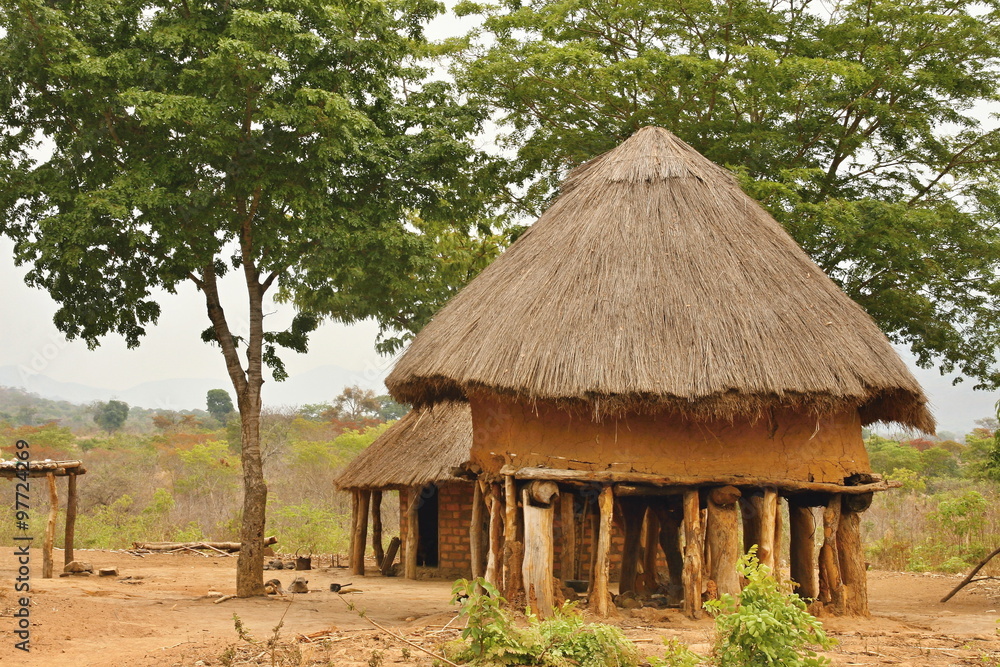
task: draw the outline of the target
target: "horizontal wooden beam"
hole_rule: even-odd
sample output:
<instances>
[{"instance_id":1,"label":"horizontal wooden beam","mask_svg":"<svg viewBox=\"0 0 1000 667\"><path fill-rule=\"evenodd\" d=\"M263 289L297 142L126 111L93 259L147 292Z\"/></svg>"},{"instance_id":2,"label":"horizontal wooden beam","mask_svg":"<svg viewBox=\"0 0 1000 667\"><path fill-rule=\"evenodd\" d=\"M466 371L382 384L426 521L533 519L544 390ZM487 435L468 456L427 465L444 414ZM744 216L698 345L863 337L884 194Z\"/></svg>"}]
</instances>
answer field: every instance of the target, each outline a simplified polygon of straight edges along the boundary
<instances>
[{"instance_id":1,"label":"horizontal wooden beam","mask_svg":"<svg viewBox=\"0 0 1000 667\"><path fill-rule=\"evenodd\" d=\"M500 475L510 475L523 480L548 480L552 481L645 484L661 487L685 487L715 485L726 485L750 487L772 487L789 492L818 492L848 494L862 494L883 491L901 486L900 482L879 480L875 482L850 486L840 484L751 476L721 475L716 476L664 475L649 473L617 471L590 471L534 467L517 468L508 465L501 468Z\"/></svg>"}]
</instances>

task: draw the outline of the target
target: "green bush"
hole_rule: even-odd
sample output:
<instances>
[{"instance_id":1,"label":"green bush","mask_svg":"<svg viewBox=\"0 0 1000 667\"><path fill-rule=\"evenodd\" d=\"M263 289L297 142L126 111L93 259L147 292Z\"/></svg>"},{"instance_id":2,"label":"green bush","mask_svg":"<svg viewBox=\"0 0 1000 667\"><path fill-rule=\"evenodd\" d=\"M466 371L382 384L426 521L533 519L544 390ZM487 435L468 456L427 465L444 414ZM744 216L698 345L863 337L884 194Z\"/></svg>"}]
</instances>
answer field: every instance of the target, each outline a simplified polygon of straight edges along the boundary
<instances>
[{"instance_id":1,"label":"green bush","mask_svg":"<svg viewBox=\"0 0 1000 667\"><path fill-rule=\"evenodd\" d=\"M565 605L549 619L541 620L529 612L527 627L517 627L509 613L503 609L504 600L492 585L480 578L472 581L461 579L453 587L454 601L461 599L462 606L460 614L468 619L467 627L463 630L462 639L468 642L446 648L450 659L460 663L484 666L520 665L546 667L635 667L639 662L639 652L615 626L585 623L570 603Z\"/></svg>"},{"instance_id":2,"label":"green bush","mask_svg":"<svg viewBox=\"0 0 1000 667\"><path fill-rule=\"evenodd\" d=\"M829 660L816 654L809 646L814 645L828 649L833 643L827 637L820 622L807 612L805 602L795 594L784 591L771 575L769 568L760 564L756 555L756 549L752 549L738 564L738 571L748 582L740 594L738 601L728 594L723 594L720 599L707 602L704 607L716 616L716 639L715 653L719 667L816 667L829 664Z\"/></svg>"}]
</instances>

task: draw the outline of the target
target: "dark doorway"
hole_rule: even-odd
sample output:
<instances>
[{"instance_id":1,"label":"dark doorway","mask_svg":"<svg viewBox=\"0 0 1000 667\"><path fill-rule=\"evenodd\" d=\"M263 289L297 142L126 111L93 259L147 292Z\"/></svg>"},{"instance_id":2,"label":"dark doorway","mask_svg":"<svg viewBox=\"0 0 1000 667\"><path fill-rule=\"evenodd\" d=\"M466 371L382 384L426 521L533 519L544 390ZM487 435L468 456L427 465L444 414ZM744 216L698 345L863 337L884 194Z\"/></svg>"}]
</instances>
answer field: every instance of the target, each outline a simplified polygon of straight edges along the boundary
<instances>
[{"instance_id":1,"label":"dark doorway","mask_svg":"<svg viewBox=\"0 0 1000 667\"><path fill-rule=\"evenodd\" d=\"M418 511L419 541L417 552L417 566L438 567L438 490L435 485L431 484L426 486L421 490Z\"/></svg>"}]
</instances>

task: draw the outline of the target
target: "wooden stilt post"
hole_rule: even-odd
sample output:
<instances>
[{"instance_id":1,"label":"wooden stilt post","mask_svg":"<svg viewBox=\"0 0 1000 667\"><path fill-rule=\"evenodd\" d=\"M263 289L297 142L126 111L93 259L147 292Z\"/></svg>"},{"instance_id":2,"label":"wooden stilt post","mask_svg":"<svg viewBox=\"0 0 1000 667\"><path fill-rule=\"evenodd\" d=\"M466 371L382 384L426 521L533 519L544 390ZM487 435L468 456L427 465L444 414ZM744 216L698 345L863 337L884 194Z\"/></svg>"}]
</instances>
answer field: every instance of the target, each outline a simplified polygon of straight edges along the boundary
<instances>
[{"instance_id":1,"label":"wooden stilt post","mask_svg":"<svg viewBox=\"0 0 1000 667\"><path fill-rule=\"evenodd\" d=\"M701 523L700 500L698 488L686 489L683 498L683 513L685 544L684 551L684 564L682 576L684 595L682 610L689 618L698 619L702 614L702 600L703 578L702 568L703 546L703 535Z\"/></svg>"},{"instance_id":2,"label":"wooden stilt post","mask_svg":"<svg viewBox=\"0 0 1000 667\"><path fill-rule=\"evenodd\" d=\"M504 526L503 505L501 501L501 485L493 484L488 487L489 495L489 550L487 558L486 577L487 581L494 585L498 590L502 590L503 576L503 530Z\"/></svg>"},{"instance_id":3,"label":"wooden stilt post","mask_svg":"<svg viewBox=\"0 0 1000 667\"><path fill-rule=\"evenodd\" d=\"M657 515L651 507L647 507L644 518L643 539L643 559L642 563L643 571L642 576L638 579L636 588L638 592L648 593L655 592L658 586L657 567L657 558L660 536L660 523Z\"/></svg>"},{"instance_id":4,"label":"wooden stilt post","mask_svg":"<svg viewBox=\"0 0 1000 667\"><path fill-rule=\"evenodd\" d=\"M469 526L470 548L471 570L473 578L483 577L485 573L484 560L482 550L483 500L482 489L476 480L473 484L473 491L471 521Z\"/></svg>"},{"instance_id":5,"label":"wooden stilt post","mask_svg":"<svg viewBox=\"0 0 1000 667\"><path fill-rule=\"evenodd\" d=\"M776 570L776 561L774 543L775 530L777 514L778 495L775 488L765 488L761 507L762 511L760 519L759 534L757 538L758 548L758 556L760 563L770 568L772 575Z\"/></svg>"},{"instance_id":6,"label":"wooden stilt post","mask_svg":"<svg viewBox=\"0 0 1000 667\"><path fill-rule=\"evenodd\" d=\"M841 494L832 494L823 514L824 541L820 551L819 560L819 571L820 599L825 605L829 605L834 614L842 614L844 610L844 593L840 570L837 537L840 522L841 508Z\"/></svg>"},{"instance_id":7,"label":"wooden stilt post","mask_svg":"<svg viewBox=\"0 0 1000 667\"><path fill-rule=\"evenodd\" d=\"M790 536L789 559L791 579L797 586L795 592L804 599L816 599L819 595L817 575L815 547L815 523L812 507L802 506L789 499L789 518Z\"/></svg>"},{"instance_id":8,"label":"wooden stilt post","mask_svg":"<svg viewBox=\"0 0 1000 667\"><path fill-rule=\"evenodd\" d=\"M368 515L371 496L371 490L359 490L358 495L358 502L357 523L354 527L354 537L352 541L354 546L354 552L351 558L352 575L363 576L365 572L365 555L367 539Z\"/></svg>"},{"instance_id":9,"label":"wooden stilt post","mask_svg":"<svg viewBox=\"0 0 1000 667\"><path fill-rule=\"evenodd\" d=\"M682 576L684 559L681 547L680 537L682 528L682 511L678 508L672 508L662 505L652 505L660 525L659 542L664 553L668 569L668 578L667 599L669 603L674 604L679 603L683 598L683 580Z\"/></svg>"},{"instance_id":10,"label":"wooden stilt post","mask_svg":"<svg viewBox=\"0 0 1000 667\"><path fill-rule=\"evenodd\" d=\"M739 595L741 588L736 567L740 554L739 531L739 511L737 503L742 493L735 487L727 486L714 489L708 495L708 527L706 533L709 552L711 556L710 579L715 581L719 594Z\"/></svg>"},{"instance_id":11,"label":"wooden stilt post","mask_svg":"<svg viewBox=\"0 0 1000 667\"><path fill-rule=\"evenodd\" d=\"M869 617L867 589L867 578L861 536L861 513L866 510L871 501L871 495L859 495L853 496L843 495L842 500L842 508L837 535L837 544L840 568L844 589L845 612L850 615Z\"/></svg>"},{"instance_id":12,"label":"wooden stilt post","mask_svg":"<svg viewBox=\"0 0 1000 667\"><path fill-rule=\"evenodd\" d=\"M358 516L359 500L361 491L358 489L351 489L352 505L352 509L348 553L348 568L353 573L355 566L355 560L356 548L355 544L356 536L356 528L358 521Z\"/></svg>"},{"instance_id":13,"label":"wooden stilt post","mask_svg":"<svg viewBox=\"0 0 1000 667\"><path fill-rule=\"evenodd\" d=\"M743 549L744 553L749 552L751 547L755 545L759 545L759 540L761 520L763 512L763 495L758 493L754 493L750 495L744 495L740 500L740 505L742 517L743 531Z\"/></svg>"},{"instance_id":14,"label":"wooden stilt post","mask_svg":"<svg viewBox=\"0 0 1000 667\"><path fill-rule=\"evenodd\" d=\"M377 568L381 569L385 554L383 546L383 528L381 512L382 498L382 490L372 490L371 495L372 542L373 552L377 564Z\"/></svg>"},{"instance_id":15,"label":"wooden stilt post","mask_svg":"<svg viewBox=\"0 0 1000 667\"><path fill-rule=\"evenodd\" d=\"M504 583L504 597L513 604L524 592L523 588L522 569L524 546L521 540L516 482L513 476L507 475L504 480L505 506L504 551L503 561Z\"/></svg>"},{"instance_id":16,"label":"wooden stilt post","mask_svg":"<svg viewBox=\"0 0 1000 667\"><path fill-rule=\"evenodd\" d=\"M563 492L560 496L560 523L562 531L560 562L560 575L563 580L578 579L576 568L577 557L576 550L576 536L575 494L571 492Z\"/></svg>"},{"instance_id":17,"label":"wooden stilt post","mask_svg":"<svg viewBox=\"0 0 1000 667\"><path fill-rule=\"evenodd\" d=\"M55 478L54 473L47 473L46 475L48 486L50 506L46 528L44 536L42 578L53 578L53 549L55 530L59 504Z\"/></svg>"},{"instance_id":18,"label":"wooden stilt post","mask_svg":"<svg viewBox=\"0 0 1000 667\"><path fill-rule=\"evenodd\" d=\"M781 560L783 540L783 525L782 498L779 493L776 499L774 536L773 539L773 557L774 567L772 574L776 581L780 582L782 573Z\"/></svg>"},{"instance_id":19,"label":"wooden stilt post","mask_svg":"<svg viewBox=\"0 0 1000 667\"><path fill-rule=\"evenodd\" d=\"M74 561L75 520L77 511L77 477L76 473L70 472L68 475L68 483L67 506L65 526L64 549L64 565Z\"/></svg>"},{"instance_id":20,"label":"wooden stilt post","mask_svg":"<svg viewBox=\"0 0 1000 667\"><path fill-rule=\"evenodd\" d=\"M609 585L610 571L610 555L614 500L613 488L609 485L603 487L598 497L598 534L596 535L594 575L590 585L590 605L593 612L600 617L608 617L611 613L613 606Z\"/></svg>"},{"instance_id":21,"label":"wooden stilt post","mask_svg":"<svg viewBox=\"0 0 1000 667\"><path fill-rule=\"evenodd\" d=\"M553 577L554 559L553 527L554 521L554 510L553 503L558 497L558 486L552 482L533 481L522 489L522 497L524 532L524 557L522 565L522 574L525 591L529 605L542 618L551 617L554 607L554 581Z\"/></svg>"},{"instance_id":22,"label":"wooden stilt post","mask_svg":"<svg viewBox=\"0 0 1000 667\"><path fill-rule=\"evenodd\" d=\"M618 506L622 516L622 521L624 528L624 544L622 552L621 571L619 582L619 593L634 592L636 588L637 569L640 557L642 524L647 504L642 498L632 497L618 497Z\"/></svg>"},{"instance_id":23,"label":"wooden stilt post","mask_svg":"<svg viewBox=\"0 0 1000 667\"><path fill-rule=\"evenodd\" d=\"M420 487L415 486L410 489L407 500L406 523L407 529L404 559L404 577L411 580L416 579L416 566L419 535L418 510L420 499Z\"/></svg>"}]
</instances>

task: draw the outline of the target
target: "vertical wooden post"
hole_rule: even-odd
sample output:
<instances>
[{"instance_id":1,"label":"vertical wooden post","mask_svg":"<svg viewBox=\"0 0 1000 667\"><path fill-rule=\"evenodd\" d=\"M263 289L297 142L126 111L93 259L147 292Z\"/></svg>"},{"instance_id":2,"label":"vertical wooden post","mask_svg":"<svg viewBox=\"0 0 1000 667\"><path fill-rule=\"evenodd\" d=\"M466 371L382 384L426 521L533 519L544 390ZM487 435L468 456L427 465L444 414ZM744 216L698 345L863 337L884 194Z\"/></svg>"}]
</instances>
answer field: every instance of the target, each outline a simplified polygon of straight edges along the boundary
<instances>
[{"instance_id":1,"label":"vertical wooden post","mask_svg":"<svg viewBox=\"0 0 1000 667\"><path fill-rule=\"evenodd\" d=\"M779 493L776 500L775 521L773 544L773 554L774 568L772 572L776 581L781 581L781 561L783 538L783 527L782 498Z\"/></svg>"},{"instance_id":2,"label":"vertical wooden post","mask_svg":"<svg viewBox=\"0 0 1000 667\"><path fill-rule=\"evenodd\" d=\"M522 566L524 546L520 539L519 515L516 482L513 476L507 475L504 481L505 506L504 545L503 567L504 577L504 597L513 604L523 592Z\"/></svg>"},{"instance_id":3,"label":"vertical wooden post","mask_svg":"<svg viewBox=\"0 0 1000 667\"><path fill-rule=\"evenodd\" d=\"M752 494L743 496L740 500L740 506L742 515L743 533L743 552L746 553L750 551L751 547L758 544L760 532L761 519L763 512L763 494L754 493Z\"/></svg>"},{"instance_id":4,"label":"vertical wooden post","mask_svg":"<svg viewBox=\"0 0 1000 667\"><path fill-rule=\"evenodd\" d=\"M832 494L823 514L824 542L820 550L819 567L820 598L823 603L830 605L835 614L842 614L844 610L844 593L840 570L837 540L837 534L839 529L841 510L841 499L840 494Z\"/></svg>"},{"instance_id":5,"label":"vertical wooden post","mask_svg":"<svg viewBox=\"0 0 1000 667\"><path fill-rule=\"evenodd\" d=\"M575 505L575 494L571 492L565 492L560 495L560 522L562 531L560 561L560 573L563 580L578 579L576 568L577 557L576 552L576 528Z\"/></svg>"},{"instance_id":6,"label":"vertical wooden post","mask_svg":"<svg viewBox=\"0 0 1000 667\"><path fill-rule=\"evenodd\" d=\"M348 567L350 572L354 572L356 547L355 543L356 539L356 528L358 521L358 514L360 491L359 489L351 489L352 507L348 554Z\"/></svg>"},{"instance_id":7,"label":"vertical wooden post","mask_svg":"<svg viewBox=\"0 0 1000 667\"><path fill-rule=\"evenodd\" d=\"M421 488L416 486L410 489L407 500L406 523L407 531L406 538L404 568L404 577L411 580L416 579L416 566L419 535L418 510Z\"/></svg>"},{"instance_id":8,"label":"vertical wooden post","mask_svg":"<svg viewBox=\"0 0 1000 667\"><path fill-rule=\"evenodd\" d=\"M377 564L377 568L381 569L385 554L383 546L383 538L382 536L383 528L381 512L382 498L382 490L372 490L371 495L372 540L373 553Z\"/></svg>"},{"instance_id":9,"label":"vertical wooden post","mask_svg":"<svg viewBox=\"0 0 1000 667\"><path fill-rule=\"evenodd\" d=\"M643 574L637 581L637 591L646 593L655 592L658 586L657 569L657 558L660 536L660 523L657 515L651 507L647 507L644 518L643 553Z\"/></svg>"},{"instance_id":10,"label":"vertical wooden post","mask_svg":"<svg viewBox=\"0 0 1000 667\"><path fill-rule=\"evenodd\" d=\"M357 523L354 527L354 537L352 541L354 546L354 552L351 558L352 574L360 576L365 575L365 555L367 539L368 517L371 494L370 490L365 489L358 492L358 502Z\"/></svg>"},{"instance_id":11,"label":"vertical wooden post","mask_svg":"<svg viewBox=\"0 0 1000 667\"><path fill-rule=\"evenodd\" d=\"M471 568L473 578L483 577L485 573L484 561L482 550L483 500L482 490L478 481L473 481L473 490L471 520L469 528Z\"/></svg>"},{"instance_id":12,"label":"vertical wooden post","mask_svg":"<svg viewBox=\"0 0 1000 667\"><path fill-rule=\"evenodd\" d=\"M77 511L77 474L71 471L68 475L68 483L67 506L65 527L64 548L64 565L74 561L75 520Z\"/></svg>"},{"instance_id":13,"label":"vertical wooden post","mask_svg":"<svg viewBox=\"0 0 1000 667\"><path fill-rule=\"evenodd\" d=\"M619 582L619 593L635 592L636 585L637 569L640 556L642 523L647 503L642 498L626 497L619 497L618 506L621 512L624 531L624 544L622 552L621 571Z\"/></svg>"},{"instance_id":14,"label":"vertical wooden post","mask_svg":"<svg viewBox=\"0 0 1000 667\"><path fill-rule=\"evenodd\" d=\"M774 540L777 515L778 496L775 488L765 488L763 498L759 529L759 534L757 538L758 548L758 556L760 563L770 568L773 575L777 569L777 563Z\"/></svg>"},{"instance_id":15,"label":"vertical wooden post","mask_svg":"<svg viewBox=\"0 0 1000 667\"><path fill-rule=\"evenodd\" d=\"M536 481L525 486L522 491L523 520L524 524L524 556L522 566L522 574L527 601L533 610L542 618L551 617L554 607L554 581L553 577L554 559L553 527L554 521L554 511L553 502L558 496L558 486L551 482L540 482Z\"/></svg>"},{"instance_id":16,"label":"vertical wooden post","mask_svg":"<svg viewBox=\"0 0 1000 667\"><path fill-rule=\"evenodd\" d=\"M53 549L55 530L59 504L55 478L54 474L50 472L46 474L48 485L50 506L44 538L43 551L43 565L42 578L53 578Z\"/></svg>"},{"instance_id":17,"label":"vertical wooden post","mask_svg":"<svg viewBox=\"0 0 1000 667\"><path fill-rule=\"evenodd\" d=\"M791 580L797 584L796 593L804 599L817 599L819 594L816 565L815 542L815 522L812 508L800 505L789 499L790 546L789 551Z\"/></svg>"},{"instance_id":18,"label":"vertical wooden post","mask_svg":"<svg viewBox=\"0 0 1000 667\"><path fill-rule=\"evenodd\" d=\"M660 504L650 505L656 513L660 528L659 538L660 546L664 553L668 569L667 601L672 604L680 602L683 598L683 581L682 576L684 559L681 547L680 537L682 528L682 511L678 508L673 508Z\"/></svg>"},{"instance_id":19,"label":"vertical wooden post","mask_svg":"<svg viewBox=\"0 0 1000 667\"><path fill-rule=\"evenodd\" d=\"M593 612L600 617L609 617L613 605L609 587L611 534L613 517L614 497L612 487L608 485L603 487L598 497L598 533L596 537L594 565L594 575L590 583L590 605Z\"/></svg>"},{"instance_id":20,"label":"vertical wooden post","mask_svg":"<svg viewBox=\"0 0 1000 667\"><path fill-rule=\"evenodd\" d=\"M501 487L498 483L488 487L489 495L489 550L487 558L486 579L498 589L502 591L503 575L503 529L504 525L503 506L501 499Z\"/></svg>"},{"instance_id":21,"label":"vertical wooden post","mask_svg":"<svg viewBox=\"0 0 1000 667\"><path fill-rule=\"evenodd\" d=\"M861 512L865 510L871 501L869 493L858 496L842 496L842 510L837 535L837 546L839 554L839 562L844 589L845 613L852 615L869 617L867 589L867 578L861 536Z\"/></svg>"},{"instance_id":22,"label":"vertical wooden post","mask_svg":"<svg viewBox=\"0 0 1000 667\"><path fill-rule=\"evenodd\" d=\"M718 593L738 596L741 590L738 574L736 568L740 555L739 530L739 511L737 503L742 493L735 487L727 486L714 489L708 495L708 525L706 533L710 560L710 578L716 582Z\"/></svg>"},{"instance_id":23,"label":"vertical wooden post","mask_svg":"<svg viewBox=\"0 0 1000 667\"><path fill-rule=\"evenodd\" d=\"M698 619L702 614L702 595L703 583L702 579L703 533L701 523L700 500L698 488L685 490L683 498L683 514L685 543L684 550L684 564L682 576L684 594L682 610L689 618Z\"/></svg>"}]
</instances>

